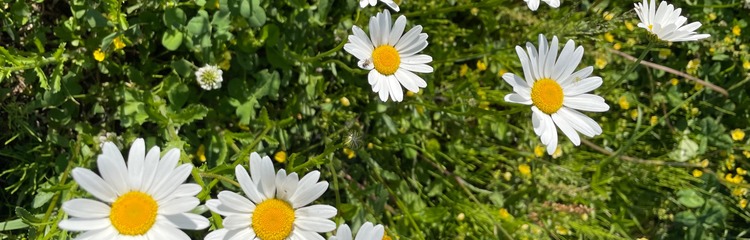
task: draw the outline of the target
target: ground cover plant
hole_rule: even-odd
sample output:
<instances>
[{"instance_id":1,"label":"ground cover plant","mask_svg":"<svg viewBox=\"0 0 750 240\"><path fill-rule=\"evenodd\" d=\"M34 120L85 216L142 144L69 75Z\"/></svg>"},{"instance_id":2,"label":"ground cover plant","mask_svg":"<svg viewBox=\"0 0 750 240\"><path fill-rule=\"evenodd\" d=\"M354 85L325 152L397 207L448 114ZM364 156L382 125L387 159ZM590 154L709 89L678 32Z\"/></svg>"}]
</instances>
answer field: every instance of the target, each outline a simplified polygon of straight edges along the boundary
<instances>
[{"instance_id":1,"label":"ground cover plant","mask_svg":"<svg viewBox=\"0 0 750 240\"><path fill-rule=\"evenodd\" d=\"M644 239L749 239L750 217L747 174L750 167L750 105L749 0L648 1L464 0L337 0L37 1L3 1L0 5L0 144L0 239Z\"/></svg>"}]
</instances>

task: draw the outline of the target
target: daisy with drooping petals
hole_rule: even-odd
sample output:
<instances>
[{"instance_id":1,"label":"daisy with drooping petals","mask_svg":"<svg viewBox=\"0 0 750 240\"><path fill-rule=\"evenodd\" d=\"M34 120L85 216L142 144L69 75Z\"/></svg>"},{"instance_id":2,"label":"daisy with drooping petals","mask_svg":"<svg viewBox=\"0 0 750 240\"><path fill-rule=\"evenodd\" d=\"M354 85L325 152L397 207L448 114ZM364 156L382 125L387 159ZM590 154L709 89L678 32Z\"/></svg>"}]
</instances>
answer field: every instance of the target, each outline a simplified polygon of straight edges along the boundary
<instances>
[{"instance_id":1,"label":"daisy with drooping petals","mask_svg":"<svg viewBox=\"0 0 750 240\"><path fill-rule=\"evenodd\" d=\"M379 0L380 1L382 2L392 9L397 12L400 10L398 5L392 0ZM365 8L368 4L371 6L375 6L378 1L378 0L364 0L360 0L360 6L361 8Z\"/></svg>"},{"instance_id":2,"label":"daisy with drooping petals","mask_svg":"<svg viewBox=\"0 0 750 240\"><path fill-rule=\"evenodd\" d=\"M540 4L540 0L523 0L527 3L530 10L535 11L537 10ZM560 0L542 0L546 3L551 7L554 8L558 8L560 5Z\"/></svg>"},{"instance_id":3,"label":"daisy with drooping petals","mask_svg":"<svg viewBox=\"0 0 750 240\"><path fill-rule=\"evenodd\" d=\"M426 87L428 83L412 72L427 73L433 72L433 68L426 64L432 62L432 56L417 53L426 48L428 35L425 33L421 33L422 29L421 25L417 25L402 36L406 23L405 15L399 16L392 26L391 21L391 16L387 9L371 18L369 24L370 38L360 27L352 26L353 34L348 36L349 43L345 44L344 49L359 59L358 66L363 69L369 70L368 81L374 92L378 93L381 100L385 102L389 97L397 102L403 101L403 91L401 86L412 92L417 93L422 88Z\"/></svg>"},{"instance_id":4,"label":"daisy with drooping petals","mask_svg":"<svg viewBox=\"0 0 750 240\"><path fill-rule=\"evenodd\" d=\"M642 0L644 2L635 4L635 10L641 22L637 26L646 30L660 39L660 40L672 42L694 41L710 37L710 34L699 34L695 32L701 25L701 22L695 22L685 25L687 18L680 15L681 8L675 9L673 5L669 4L665 1L661 2L657 9L655 0Z\"/></svg>"},{"instance_id":5,"label":"daisy with drooping petals","mask_svg":"<svg viewBox=\"0 0 750 240\"><path fill-rule=\"evenodd\" d=\"M73 218L62 220L58 227L71 231L85 231L75 239L183 239L187 240L191 238L179 229L199 230L209 226L209 222L205 217L188 212L200 204L195 195L201 191L200 185L189 183L183 184L193 168L192 164L177 165L180 155L179 149L171 149L159 160L160 151L158 147L154 147L146 153L143 139L137 139L131 147L128 157L127 167L122 154L112 142L103 143L103 153L98 156L97 163L101 177L88 169L76 168L72 170L72 176L79 186L100 200L82 199L73 199L62 204L62 209Z\"/></svg>"},{"instance_id":6,"label":"daisy with drooping petals","mask_svg":"<svg viewBox=\"0 0 750 240\"><path fill-rule=\"evenodd\" d=\"M253 152L250 157L250 176L243 166L235 167L235 174L245 196L229 191L223 191L218 194L218 199L207 200L206 206L211 210L225 217L223 221L224 228L216 230L207 235L205 239L209 240L248 239L273 240L292 239L323 239L317 232L326 232L334 230L337 226L330 219L338 213L334 207L327 205L307 205L322 195L328 187L328 182L324 181L318 182L320 173L316 171L310 172L300 180L296 173L287 174L283 168L275 174L272 160L268 157L260 157L257 153Z\"/></svg>"},{"instance_id":7,"label":"daisy with drooping petals","mask_svg":"<svg viewBox=\"0 0 750 240\"><path fill-rule=\"evenodd\" d=\"M558 59L558 38L554 36L550 45L544 35L540 34L538 51L532 43L527 42L525 51L520 46L516 46L516 51L520 59L524 74L524 78L509 72L501 77L512 86L514 92L505 96L505 101L527 105L532 105L532 120L534 132L541 137L542 142L546 147L548 154L552 155L557 147L558 140L556 126L577 146L581 144L578 132L590 137L603 133L601 127L592 119L578 111L604 112L610 109L602 97L587 93L601 86L603 80L597 76L591 76L594 67L589 66L578 71L574 71L580 62L584 51L580 45L576 48L574 42L570 39L564 46Z\"/></svg>"},{"instance_id":8,"label":"daisy with drooping petals","mask_svg":"<svg viewBox=\"0 0 750 240\"><path fill-rule=\"evenodd\" d=\"M367 222L361 226L356 235L355 240L382 240L384 236L384 227L379 224L374 226L371 222ZM338 227L338 229L335 236L331 236L328 240L352 240L352 233L348 225L344 224Z\"/></svg>"}]
</instances>

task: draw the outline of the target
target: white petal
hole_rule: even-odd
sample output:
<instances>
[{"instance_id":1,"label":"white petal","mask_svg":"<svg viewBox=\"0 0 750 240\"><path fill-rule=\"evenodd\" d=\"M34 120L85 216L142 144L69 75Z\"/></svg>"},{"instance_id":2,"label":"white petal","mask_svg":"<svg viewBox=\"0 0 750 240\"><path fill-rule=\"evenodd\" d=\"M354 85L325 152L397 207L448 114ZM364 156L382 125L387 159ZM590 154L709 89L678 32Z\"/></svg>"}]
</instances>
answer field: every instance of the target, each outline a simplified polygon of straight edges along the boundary
<instances>
[{"instance_id":1,"label":"white petal","mask_svg":"<svg viewBox=\"0 0 750 240\"><path fill-rule=\"evenodd\" d=\"M526 0L528 3L528 7L531 9L529 10L535 11L537 10L540 4L540 0Z\"/></svg>"},{"instance_id":2,"label":"white petal","mask_svg":"<svg viewBox=\"0 0 750 240\"><path fill-rule=\"evenodd\" d=\"M243 191L248 198L255 203L260 203L265 199L259 191L257 186L250 177L245 169L239 164L235 169L235 175Z\"/></svg>"},{"instance_id":3,"label":"white petal","mask_svg":"<svg viewBox=\"0 0 750 240\"><path fill-rule=\"evenodd\" d=\"M111 142L106 142L103 146L103 154L98 156L97 163L102 178L120 195L127 193L130 190L128 184L129 183L128 172L125 162L118 148Z\"/></svg>"},{"instance_id":4,"label":"white petal","mask_svg":"<svg viewBox=\"0 0 750 240\"><path fill-rule=\"evenodd\" d=\"M145 157L143 170L142 177L142 181L139 190L142 192L146 192L155 182L156 173L158 168L160 155L160 150L158 146L153 146L147 153ZM165 173L159 173L162 174L167 174Z\"/></svg>"},{"instance_id":5,"label":"white petal","mask_svg":"<svg viewBox=\"0 0 750 240\"><path fill-rule=\"evenodd\" d=\"M334 217L337 213L337 209L331 206L327 205L323 205L319 204L320 205L313 205L305 207L300 208L295 210L295 215L299 216L312 217L326 218L330 218Z\"/></svg>"},{"instance_id":6,"label":"white petal","mask_svg":"<svg viewBox=\"0 0 750 240\"><path fill-rule=\"evenodd\" d=\"M406 17L402 15L397 18L389 35L388 45L393 46L395 46L398 41L402 35L406 24Z\"/></svg>"},{"instance_id":7,"label":"white petal","mask_svg":"<svg viewBox=\"0 0 750 240\"><path fill-rule=\"evenodd\" d=\"M262 166L260 170L261 178L260 183L260 189L262 189L261 193L266 197L266 199L275 197L276 184L275 181L275 173L272 161L269 157L266 156L262 158L261 165Z\"/></svg>"},{"instance_id":8,"label":"white petal","mask_svg":"<svg viewBox=\"0 0 750 240\"><path fill-rule=\"evenodd\" d=\"M296 172L292 172L294 173L289 174L285 180L285 181L280 183L280 187L277 190L277 198L285 200L287 200L296 192L299 181L298 176Z\"/></svg>"},{"instance_id":9,"label":"white petal","mask_svg":"<svg viewBox=\"0 0 750 240\"><path fill-rule=\"evenodd\" d=\"M209 220L201 215L190 213L177 213L179 214L165 215L164 216L169 223L180 229L199 230L207 228L210 224Z\"/></svg>"},{"instance_id":10,"label":"white petal","mask_svg":"<svg viewBox=\"0 0 750 240\"><path fill-rule=\"evenodd\" d=\"M249 214L239 214L235 215L230 215L225 217L223 221L223 223L224 227L230 230L249 228L251 225L251 220L252 216Z\"/></svg>"},{"instance_id":11,"label":"white petal","mask_svg":"<svg viewBox=\"0 0 750 240\"><path fill-rule=\"evenodd\" d=\"M82 188L93 195L96 198L108 203L112 203L117 199L118 195L114 189L100 177L88 169L78 167L72 170L72 175L74 179L78 184Z\"/></svg>"},{"instance_id":12,"label":"white petal","mask_svg":"<svg viewBox=\"0 0 750 240\"><path fill-rule=\"evenodd\" d=\"M601 86L603 82L601 77L591 77L578 81L574 81L570 83L567 87L563 89L565 96L573 96L581 94L592 91Z\"/></svg>"},{"instance_id":13,"label":"white petal","mask_svg":"<svg viewBox=\"0 0 750 240\"><path fill-rule=\"evenodd\" d=\"M418 25L410 29L406 34L405 33L394 47L398 52L400 52L405 48L412 45L416 44L421 33L422 27L421 25Z\"/></svg>"},{"instance_id":14,"label":"white petal","mask_svg":"<svg viewBox=\"0 0 750 240\"><path fill-rule=\"evenodd\" d=\"M64 229L70 231L87 231L94 230L103 229L111 225L109 218L105 217L106 218L72 218L66 219L61 221L58 225L61 229Z\"/></svg>"},{"instance_id":15,"label":"white petal","mask_svg":"<svg viewBox=\"0 0 750 240\"><path fill-rule=\"evenodd\" d=\"M336 240L351 240L352 238L352 233L348 225L346 224L341 224L343 225L339 225L338 229L337 229L335 237L338 239Z\"/></svg>"},{"instance_id":16,"label":"white petal","mask_svg":"<svg viewBox=\"0 0 750 240\"><path fill-rule=\"evenodd\" d=\"M516 93L510 93L505 96L504 99L506 102L522 104L526 105L530 105L532 104L532 100L524 97L523 96Z\"/></svg>"},{"instance_id":17,"label":"white petal","mask_svg":"<svg viewBox=\"0 0 750 240\"><path fill-rule=\"evenodd\" d=\"M336 228L336 224L332 221L327 219L312 217L300 217L295 218L294 223L295 226L300 228L304 230L318 232L326 232L334 230Z\"/></svg>"},{"instance_id":18,"label":"white petal","mask_svg":"<svg viewBox=\"0 0 750 240\"><path fill-rule=\"evenodd\" d=\"M157 191L162 186L167 182L171 181L170 178L178 163L180 155L180 151L176 148L168 151L159 161L156 172L154 178L146 192L153 193ZM183 180L184 183L184 177Z\"/></svg>"},{"instance_id":19,"label":"white petal","mask_svg":"<svg viewBox=\"0 0 750 240\"><path fill-rule=\"evenodd\" d=\"M416 54L418 55L414 55L406 57L402 57L401 60L402 65L411 64L424 64L429 63L433 61L433 59L431 56L423 54Z\"/></svg>"},{"instance_id":20,"label":"white petal","mask_svg":"<svg viewBox=\"0 0 750 240\"><path fill-rule=\"evenodd\" d=\"M435 70L430 66L425 64L406 64L402 62L399 69L397 70L407 70L412 72L427 73L431 73Z\"/></svg>"},{"instance_id":21,"label":"white petal","mask_svg":"<svg viewBox=\"0 0 750 240\"><path fill-rule=\"evenodd\" d=\"M559 114L563 117L569 120L569 122L574 129L579 132L586 136L591 137L602 133L602 129L594 120L587 116L575 110L563 107L558 110L557 114Z\"/></svg>"},{"instance_id":22,"label":"white petal","mask_svg":"<svg viewBox=\"0 0 750 240\"><path fill-rule=\"evenodd\" d=\"M62 208L67 214L73 217L86 218L101 218L108 217L110 213L111 209L108 205L101 202L89 199L73 199L63 203Z\"/></svg>"},{"instance_id":23,"label":"white petal","mask_svg":"<svg viewBox=\"0 0 750 240\"><path fill-rule=\"evenodd\" d=\"M398 79L393 75L389 75L391 76L387 76L388 84L388 85L390 89L391 98L396 102L401 102L403 99L403 91Z\"/></svg>"},{"instance_id":24,"label":"white petal","mask_svg":"<svg viewBox=\"0 0 750 240\"><path fill-rule=\"evenodd\" d=\"M244 229L230 230L226 235L225 240L242 240L255 239L256 235L254 231L250 228L248 228Z\"/></svg>"},{"instance_id":25,"label":"white petal","mask_svg":"<svg viewBox=\"0 0 750 240\"><path fill-rule=\"evenodd\" d=\"M169 199L175 196L171 195L176 191L179 186L184 183L187 178L190 174L193 167L193 165L188 163L180 166L173 170L169 177L166 178L150 192L153 196L155 200L160 201Z\"/></svg>"},{"instance_id":26,"label":"white petal","mask_svg":"<svg viewBox=\"0 0 750 240\"><path fill-rule=\"evenodd\" d=\"M297 240L295 239L304 240L325 240L324 238L317 233L311 231L307 231L299 229L292 232L291 240Z\"/></svg>"},{"instance_id":27,"label":"white petal","mask_svg":"<svg viewBox=\"0 0 750 240\"><path fill-rule=\"evenodd\" d=\"M181 240L190 240L190 237L182 231L168 223L160 223L158 220L146 234L148 239L160 239Z\"/></svg>"},{"instance_id":28,"label":"white petal","mask_svg":"<svg viewBox=\"0 0 750 240\"><path fill-rule=\"evenodd\" d=\"M227 206L240 212L252 212L255 208L255 204L246 198L239 195L239 194L229 191L223 191L218 194L218 197L222 204Z\"/></svg>"},{"instance_id":29,"label":"white petal","mask_svg":"<svg viewBox=\"0 0 750 240\"><path fill-rule=\"evenodd\" d=\"M323 181L317 183L313 186L309 188L302 188L298 189L297 193L291 198L292 207L296 209L307 205L322 195L328 187L328 182Z\"/></svg>"},{"instance_id":30,"label":"white petal","mask_svg":"<svg viewBox=\"0 0 750 240\"><path fill-rule=\"evenodd\" d=\"M212 212L215 212L223 216L226 216L240 214L250 214L250 212L243 212L234 208L236 206L229 206L225 204L222 204L220 200L215 199L211 199L207 201L206 202L205 206L209 208Z\"/></svg>"},{"instance_id":31,"label":"white petal","mask_svg":"<svg viewBox=\"0 0 750 240\"><path fill-rule=\"evenodd\" d=\"M159 204L158 213L160 214L167 215L187 212L192 210L200 204L200 201L195 197L182 197L178 198L172 198L167 201Z\"/></svg>"},{"instance_id":32,"label":"white petal","mask_svg":"<svg viewBox=\"0 0 750 240\"><path fill-rule=\"evenodd\" d=\"M418 88L417 83L420 79L422 83L423 82L425 81L420 78L411 72L402 69L398 69L395 74L394 78L396 78L400 84L404 86L407 90L414 92L418 92L419 90L419 86Z\"/></svg>"},{"instance_id":33,"label":"white petal","mask_svg":"<svg viewBox=\"0 0 750 240\"><path fill-rule=\"evenodd\" d=\"M550 48L547 55L544 67L544 77L550 78L552 76L554 67L555 67L555 62L557 58L558 48L558 39L555 35L553 37Z\"/></svg>"},{"instance_id":34,"label":"white petal","mask_svg":"<svg viewBox=\"0 0 750 240\"><path fill-rule=\"evenodd\" d=\"M224 240L226 235L227 235L228 230L223 228L222 229L218 229L209 233L209 234L205 236L204 240Z\"/></svg>"},{"instance_id":35,"label":"white petal","mask_svg":"<svg viewBox=\"0 0 750 240\"><path fill-rule=\"evenodd\" d=\"M200 185L192 183L188 183L184 184L181 184L172 194L172 196L176 198L179 197L195 196L196 195L202 191L202 189Z\"/></svg>"},{"instance_id":36,"label":"white petal","mask_svg":"<svg viewBox=\"0 0 750 240\"><path fill-rule=\"evenodd\" d=\"M142 181L144 168L145 154L145 141L141 138L137 138L133 143L129 151L128 157L128 161L127 165L130 190L136 190L140 188Z\"/></svg>"},{"instance_id":37,"label":"white petal","mask_svg":"<svg viewBox=\"0 0 750 240\"><path fill-rule=\"evenodd\" d=\"M609 110L609 106L605 102L603 98L597 95L591 94L582 94L575 96L568 96L564 97L563 101L563 105L571 108L585 111L596 112L603 112Z\"/></svg>"},{"instance_id":38,"label":"white petal","mask_svg":"<svg viewBox=\"0 0 750 240\"><path fill-rule=\"evenodd\" d=\"M569 121L557 113L553 113L551 116L553 120L559 129L570 139L573 144L577 146L580 145L580 137L576 131L574 129L568 122Z\"/></svg>"}]
</instances>

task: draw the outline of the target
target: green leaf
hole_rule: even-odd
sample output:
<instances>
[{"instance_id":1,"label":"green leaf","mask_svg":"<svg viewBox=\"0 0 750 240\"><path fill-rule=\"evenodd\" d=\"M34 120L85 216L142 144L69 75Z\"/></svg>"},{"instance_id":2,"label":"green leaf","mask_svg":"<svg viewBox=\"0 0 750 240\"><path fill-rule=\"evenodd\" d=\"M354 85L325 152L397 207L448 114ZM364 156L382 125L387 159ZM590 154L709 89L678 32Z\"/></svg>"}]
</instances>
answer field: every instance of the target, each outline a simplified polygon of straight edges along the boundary
<instances>
[{"instance_id":1,"label":"green leaf","mask_svg":"<svg viewBox=\"0 0 750 240\"><path fill-rule=\"evenodd\" d=\"M698 222L697 218L695 214L689 211L684 211L676 214L674 220L675 218L675 222L682 224L689 227L694 226Z\"/></svg>"},{"instance_id":2,"label":"green leaf","mask_svg":"<svg viewBox=\"0 0 750 240\"><path fill-rule=\"evenodd\" d=\"M193 64L184 59L179 59L172 62L171 65L174 71L178 73L180 76L185 77L189 76L193 71Z\"/></svg>"},{"instance_id":3,"label":"green leaf","mask_svg":"<svg viewBox=\"0 0 750 240\"><path fill-rule=\"evenodd\" d=\"M186 16L183 10L179 8L170 8L165 11L163 18L164 24L170 27L178 28L179 27L184 25L187 20Z\"/></svg>"},{"instance_id":4,"label":"green leaf","mask_svg":"<svg viewBox=\"0 0 750 240\"><path fill-rule=\"evenodd\" d=\"M176 109L178 109L182 107L187 101L188 97L190 97L188 85L182 83L178 83L171 86L167 92L167 95L169 100L171 104L171 108Z\"/></svg>"},{"instance_id":5,"label":"green leaf","mask_svg":"<svg viewBox=\"0 0 750 240\"><path fill-rule=\"evenodd\" d=\"M169 111L167 115L174 123L182 125L191 123L192 121L203 119L208 113L208 108L200 104L192 104L179 111L175 112Z\"/></svg>"},{"instance_id":6,"label":"green leaf","mask_svg":"<svg viewBox=\"0 0 750 240\"><path fill-rule=\"evenodd\" d=\"M696 208L702 206L705 202L704 198L700 197L697 192L691 189L687 189L685 190L681 190L677 193L678 197L678 202L679 202L684 206L690 208Z\"/></svg>"},{"instance_id":7,"label":"green leaf","mask_svg":"<svg viewBox=\"0 0 750 240\"><path fill-rule=\"evenodd\" d=\"M240 7L240 14L247 19L250 26L255 27L261 27L265 24L266 20L266 16L265 11L260 5L260 0L241 0Z\"/></svg>"},{"instance_id":8,"label":"green leaf","mask_svg":"<svg viewBox=\"0 0 750 240\"><path fill-rule=\"evenodd\" d=\"M210 24L208 19L202 15L199 15L194 17L189 21L187 27L189 35L190 34L193 36L198 36L203 34L209 31Z\"/></svg>"},{"instance_id":9,"label":"green leaf","mask_svg":"<svg viewBox=\"0 0 750 240\"><path fill-rule=\"evenodd\" d=\"M29 227L29 225L24 223L23 219L19 218L17 219L1 222L0 223L0 230L5 231L7 231L21 229Z\"/></svg>"},{"instance_id":10,"label":"green leaf","mask_svg":"<svg viewBox=\"0 0 750 240\"><path fill-rule=\"evenodd\" d=\"M94 9L89 9L85 11L84 20L88 23L91 28L103 27L107 26L107 24L108 20L98 11Z\"/></svg>"},{"instance_id":11,"label":"green leaf","mask_svg":"<svg viewBox=\"0 0 750 240\"><path fill-rule=\"evenodd\" d=\"M684 162L691 159L697 155L698 147L699 147L697 143L691 140L687 137L684 137L680 142L677 147L677 148L672 151L668 156L675 161Z\"/></svg>"},{"instance_id":12,"label":"green leaf","mask_svg":"<svg viewBox=\"0 0 750 240\"><path fill-rule=\"evenodd\" d=\"M178 49L182 43L183 39L183 33L177 30L173 29L169 29L163 34L161 42L163 46L167 49L171 51L174 51Z\"/></svg>"},{"instance_id":13,"label":"green leaf","mask_svg":"<svg viewBox=\"0 0 750 240\"><path fill-rule=\"evenodd\" d=\"M24 223L31 225L37 224L42 222L42 220L37 217L33 215L27 210L21 207L16 207L15 210L16 215L22 219Z\"/></svg>"}]
</instances>

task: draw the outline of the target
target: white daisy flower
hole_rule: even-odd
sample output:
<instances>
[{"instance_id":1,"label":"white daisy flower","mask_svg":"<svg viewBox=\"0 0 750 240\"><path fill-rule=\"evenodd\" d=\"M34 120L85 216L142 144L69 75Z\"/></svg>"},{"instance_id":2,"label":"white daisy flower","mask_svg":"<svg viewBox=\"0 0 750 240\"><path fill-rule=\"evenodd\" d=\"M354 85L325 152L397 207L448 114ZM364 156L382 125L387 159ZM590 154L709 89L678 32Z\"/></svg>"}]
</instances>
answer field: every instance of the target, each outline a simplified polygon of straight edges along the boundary
<instances>
[{"instance_id":1,"label":"white daisy flower","mask_svg":"<svg viewBox=\"0 0 750 240\"><path fill-rule=\"evenodd\" d=\"M72 176L79 186L90 193L99 200L85 199L73 199L62 204L62 209L71 217L60 222L58 227L71 231L85 231L75 239L191 239L188 235L178 229L200 230L209 226L209 222L205 217L188 212L200 204L195 195L201 191L200 185L189 183L183 184L193 168L192 164L177 165L180 155L180 149L171 149L160 159L160 147L153 147L146 153L143 139L137 139L131 147L128 157L127 167L122 154L112 142L103 143L103 153L98 156L97 163L101 177L88 169L76 168L72 170Z\"/></svg>"},{"instance_id":2,"label":"white daisy flower","mask_svg":"<svg viewBox=\"0 0 750 240\"><path fill-rule=\"evenodd\" d=\"M216 66L210 65L206 65L198 69L195 73L197 81L202 89L208 90L219 89L222 85L223 79L222 75L223 71Z\"/></svg>"},{"instance_id":3,"label":"white daisy flower","mask_svg":"<svg viewBox=\"0 0 750 240\"><path fill-rule=\"evenodd\" d=\"M426 48L428 35L422 32L422 25L417 25L402 36L406 23L406 19L403 15L398 17L392 27L391 16L388 10L384 11L371 18L369 23L370 37L360 28L356 26L351 27L354 35L348 35L349 43L345 44L344 49L359 59L358 67L369 70L368 81L374 92L378 93L381 100L385 102L389 97L397 102L403 101L403 92L401 85L411 92L419 92L420 88L426 87L428 83L412 72L427 73L433 72L433 68L426 64L432 62L432 56L417 53Z\"/></svg>"},{"instance_id":4,"label":"white daisy flower","mask_svg":"<svg viewBox=\"0 0 750 240\"><path fill-rule=\"evenodd\" d=\"M645 29L663 41L675 42L690 41L694 41L710 37L710 34L699 34L695 32L701 25L701 22L695 22L685 25L688 19L680 15L681 8L676 9L672 4L668 4L666 1L662 1L657 9L655 0L643 0L643 3L635 3L635 10L641 22L637 26Z\"/></svg>"},{"instance_id":5,"label":"white daisy flower","mask_svg":"<svg viewBox=\"0 0 750 240\"><path fill-rule=\"evenodd\" d=\"M397 12L400 10L398 5L392 0L380 0L382 2L392 9ZM361 8L365 8L368 4L371 6L375 6L378 1L378 0L360 0L360 6Z\"/></svg>"},{"instance_id":6,"label":"white daisy flower","mask_svg":"<svg viewBox=\"0 0 750 240\"><path fill-rule=\"evenodd\" d=\"M577 71L575 71L581 60L584 50L581 46L575 47L574 41L570 40L565 44L558 59L558 38L554 36L550 46L543 34L539 34L539 51L528 41L525 52L520 46L516 46L516 51L520 59L524 74L524 78L511 73L504 74L502 78L512 86L514 93L507 94L504 99L508 102L532 105L532 120L534 131L540 137L542 142L547 147L547 151L551 156L557 147L557 133L556 126L577 146L581 144L578 132L590 137L603 133L601 127L592 119L576 110L596 112L603 112L609 109L603 98L593 94L585 94L601 86L603 78L596 76L591 76L594 67L589 66Z\"/></svg>"},{"instance_id":7,"label":"white daisy flower","mask_svg":"<svg viewBox=\"0 0 750 240\"><path fill-rule=\"evenodd\" d=\"M535 11L537 10L540 4L540 0L523 0L527 3L530 10ZM551 7L554 8L558 8L560 5L560 0L542 0L546 3Z\"/></svg>"},{"instance_id":8,"label":"white daisy flower","mask_svg":"<svg viewBox=\"0 0 750 240\"><path fill-rule=\"evenodd\" d=\"M307 205L322 195L328 187L328 182L324 181L318 182L320 173L316 171L310 172L300 180L295 172L288 175L282 168L275 174L272 160L267 156L262 158L255 152L250 155L250 176L243 166L235 167L235 174L245 196L229 191L223 191L218 194L218 199L207 200L206 206L211 210L225 217L223 221L224 228L212 232L206 236L205 240L251 239L270 240L293 239L323 239L317 232L326 232L334 230L337 226L329 219L337 214L336 208L328 205Z\"/></svg>"},{"instance_id":9,"label":"white daisy flower","mask_svg":"<svg viewBox=\"0 0 750 240\"><path fill-rule=\"evenodd\" d=\"M359 240L382 240L384 235L384 227L379 224L374 226L371 222L367 222L361 226L357 233L356 237L353 238ZM338 229L335 236L331 236L328 240L352 240L352 233L348 225L344 224L338 227Z\"/></svg>"}]
</instances>

